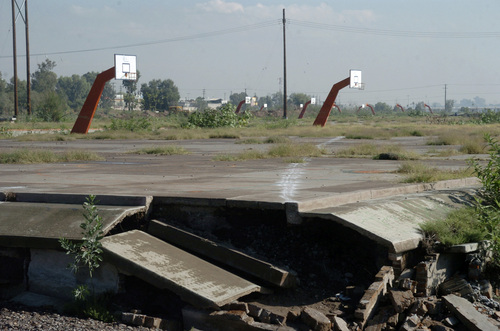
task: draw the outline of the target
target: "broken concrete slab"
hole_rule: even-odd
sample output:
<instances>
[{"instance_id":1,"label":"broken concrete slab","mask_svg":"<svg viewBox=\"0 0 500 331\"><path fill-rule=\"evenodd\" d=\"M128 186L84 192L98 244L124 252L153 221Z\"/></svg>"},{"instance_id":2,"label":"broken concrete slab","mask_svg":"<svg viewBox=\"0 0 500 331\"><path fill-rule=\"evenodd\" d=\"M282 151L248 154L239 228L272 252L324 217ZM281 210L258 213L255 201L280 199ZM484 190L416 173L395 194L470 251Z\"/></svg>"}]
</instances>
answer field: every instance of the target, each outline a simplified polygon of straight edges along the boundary
<instances>
[{"instance_id":1,"label":"broken concrete slab","mask_svg":"<svg viewBox=\"0 0 500 331\"><path fill-rule=\"evenodd\" d=\"M301 217L305 217L329 219L350 228L382 245L388 247L392 253L401 253L415 249L419 246L422 236L419 226L423 222L445 218L450 211L461 207L471 201L475 188L466 188L459 190L437 191L414 194L410 196L403 195L382 199L376 199L334 207L312 210L300 213Z\"/></svg>"},{"instance_id":2,"label":"broken concrete slab","mask_svg":"<svg viewBox=\"0 0 500 331\"><path fill-rule=\"evenodd\" d=\"M72 240L81 240L82 236L80 224L84 222L83 214L84 210L81 204L53 203L31 202L0 202L0 213L1 217L0 228L0 246L5 247L15 247L38 248L60 249L59 239L64 238ZM103 232L106 234L119 223L128 216L147 212L147 207L143 205L134 206L104 205L98 205L97 207L103 222Z\"/></svg>"},{"instance_id":3,"label":"broken concrete slab","mask_svg":"<svg viewBox=\"0 0 500 331\"><path fill-rule=\"evenodd\" d=\"M121 272L135 276L161 289L167 289L178 295L184 300L196 307L203 308L212 308L216 309L245 295L261 290L261 287L216 266L142 231L135 230L103 238L102 243L106 261L112 262Z\"/></svg>"},{"instance_id":4,"label":"broken concrete slab","mask_svg":"<svg viewBox=\"0 0 500 331\"><path fill-rule=\"evenodd\" d=\"M233 249L228 248L206 239L166 224L153 219L149 224L147 232L156 237L175 245L176 246L188 250L193 253L231 267L276 286L288 288L296 286L297 282L296 276L288 271L276 267L271 264L247 255Z\"/></svg>"},{"instance_id":5,"label":"broken concrete slab","mask_svg":"<svg viewBox=\"0 0 500 331\"><path fill-rule=\"evenodd\" d=\"M498 331L498 328L488 321L487 317L477 311L473 305L469 301L465 299L452 294L451 294L443 297L443 298L448 309L466 326L468 330L479 331Z\"/></svg>"}]
</instances>

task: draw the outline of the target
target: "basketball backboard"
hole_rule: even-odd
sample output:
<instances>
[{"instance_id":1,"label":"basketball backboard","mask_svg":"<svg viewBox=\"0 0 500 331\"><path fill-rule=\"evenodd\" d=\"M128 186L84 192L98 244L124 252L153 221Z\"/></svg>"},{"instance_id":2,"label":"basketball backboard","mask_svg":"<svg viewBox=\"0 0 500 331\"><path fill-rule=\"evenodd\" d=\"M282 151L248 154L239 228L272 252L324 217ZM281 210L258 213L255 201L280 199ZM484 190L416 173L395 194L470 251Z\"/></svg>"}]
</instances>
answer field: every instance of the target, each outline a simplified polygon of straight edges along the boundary
<instances>
[{"instance_id":1,"label":"basketball backboard","mask_svg":"<svg viewBox=\"0 0 500 331\"><path fill-rule=\"evenodd\" d=\"M363 85L362 80L362 74L361 70L350 70L350 83L349 87L352 88L356 88L361 89Z\"/></svg>"},{"instance_id":2,"label":"basketball backboard","mask_svg":"<svg viewBox=\"0 0 500 331\"><path fill-rule=\"evenodd\" d=\"M115 79L120 80L136 80L137 78L136 59L136 55L131 55L115 54L114 58L115 62Z\"/></svg>"}]
</instances>

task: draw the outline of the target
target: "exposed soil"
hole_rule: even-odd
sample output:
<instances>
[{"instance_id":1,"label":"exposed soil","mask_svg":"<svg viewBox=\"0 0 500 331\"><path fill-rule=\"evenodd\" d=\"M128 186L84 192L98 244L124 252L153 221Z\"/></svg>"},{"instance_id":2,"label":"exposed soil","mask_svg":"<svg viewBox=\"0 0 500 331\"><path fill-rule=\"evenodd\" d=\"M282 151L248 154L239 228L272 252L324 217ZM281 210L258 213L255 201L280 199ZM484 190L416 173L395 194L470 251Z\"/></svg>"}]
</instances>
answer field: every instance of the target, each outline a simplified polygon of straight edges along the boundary
<instances>
[{"instance_id":1,"label":"exposed soil","mask_svg":"<svg viewBox=\"0 0 500 331\"><path fill-rule=\"evenodd\" d=\"M174 217L165 218L157 217L161 221L237 250L286 270L296 273L300 283L296 288L286 289L271 288L273 294L252 294L239 300L253 303L264 307L273 313L286 316L288 311L307 306L315 308L328 316L333 314L345 316L353 313L356 304L366 288L372 283L375 275L382 265L389 263L387 250L352 230L330 221L315 219L306 220L300 225L288 225L281 213L249 210L240 210L229 215L222 221L202 222L198 220L181 220Z\"/></svg>"}]
</instances>

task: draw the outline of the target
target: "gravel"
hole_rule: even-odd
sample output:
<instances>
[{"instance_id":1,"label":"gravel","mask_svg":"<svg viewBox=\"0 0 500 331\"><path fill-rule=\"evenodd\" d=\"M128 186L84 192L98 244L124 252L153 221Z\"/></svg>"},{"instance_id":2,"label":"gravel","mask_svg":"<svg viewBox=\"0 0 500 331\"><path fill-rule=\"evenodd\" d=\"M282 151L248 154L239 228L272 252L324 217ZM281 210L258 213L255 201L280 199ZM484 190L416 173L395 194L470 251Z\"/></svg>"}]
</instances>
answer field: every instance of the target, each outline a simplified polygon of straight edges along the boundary
<instances>
[{"instance_id":1,"label":"gravel","mask_svg":"<svg viewBox=\"0 0 500 331\"><path fill-rule=\"evenodd\" d=\"M90 319L84 319L71 316L62 315L48 309L32 308L3 301L0 305L0 330L28 330L33 331L37 330L50 331L54 331L101 330L152 330L144 327L134 327L119 323L106 323Z\"/></svg>"}]
</instances>

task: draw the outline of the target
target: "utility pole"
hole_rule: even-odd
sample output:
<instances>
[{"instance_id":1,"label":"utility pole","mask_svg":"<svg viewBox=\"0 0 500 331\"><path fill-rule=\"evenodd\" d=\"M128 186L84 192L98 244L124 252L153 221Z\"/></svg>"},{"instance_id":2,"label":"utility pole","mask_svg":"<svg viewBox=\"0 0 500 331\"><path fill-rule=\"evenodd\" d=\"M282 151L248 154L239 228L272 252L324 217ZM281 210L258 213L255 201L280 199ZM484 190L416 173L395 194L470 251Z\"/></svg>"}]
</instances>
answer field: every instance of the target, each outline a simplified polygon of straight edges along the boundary
<instances>
[{"instance_id":1,"label":"utility pole","mask_svg":"<svg viewBox=\"0 0 500 331\"><path fill-rule=\"evenodd\" d=\"M25 24L26 44L26 59L27 81L27 111L28 115L31 115L31 101L30 64L29 41L29 34L28 11L28 0L23 0L24 7L24 18L21 11L22 9L22 4L20 7L16 0L11 0L12 10L12 20L13 42L13 49L14 83L14 118L17 118L19 114L18 95L18 84L17 61L16 26L16 11L20 15L23 20Z\"/></svg>"},{"instance_id":2,"label":"utility pole","mask_svg":"<svg viewBox=\"0 0 500 331\"><path fill-rule=\"evenodd\" d=\"M15 15L15 0L11 0L12 6L12 14L13 36L13 55L14 77L14 116L17 120L18 112L18 89L17 79L18 81L17 72L17 61L16 40Z\"/></svg>"},{"instance_id":3,"label":"utility pole","mask_svg":"<svg viewBox=\"0 0 500 331\"><path fill-rule=\"evenodd\" d=\"M283 106L283 118L287 120L287 86L286 65L286 36L285 31L286 26L285 9L283 9L283 21L282 19L283 25L283 50L284 60L283 58L284 66L284 87Z\"/></svg>"},{"instance_id":4,"label":"utility pole","mask_svg":"<svg viewBox=\"0 0 500 331\"><path fill-rule=\"evenodd\" d=\"M31 114L31 93L30 72L30 62L29 41L29 34L28 13L28 0L25 0L25 24L26 46L26 60L27 82L27 112L30 117Z\"/></svg>"},{"instance_id":5,"label":"utility pole","mask_svg":"<svg viewBox=\"0 0 500 331\"><path fill-rule=\"evenodd\" d=\"M447 84L445 84L444 91L445 91L444 98L444 109L446 112L446 108L447 94Z\"/></svg>"}]
</instances>

